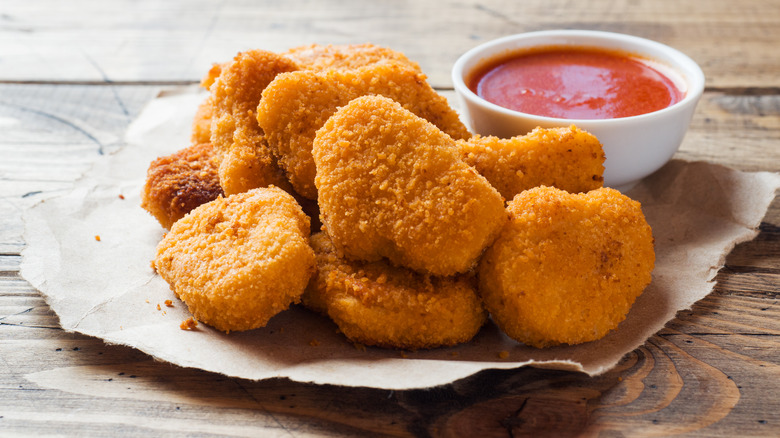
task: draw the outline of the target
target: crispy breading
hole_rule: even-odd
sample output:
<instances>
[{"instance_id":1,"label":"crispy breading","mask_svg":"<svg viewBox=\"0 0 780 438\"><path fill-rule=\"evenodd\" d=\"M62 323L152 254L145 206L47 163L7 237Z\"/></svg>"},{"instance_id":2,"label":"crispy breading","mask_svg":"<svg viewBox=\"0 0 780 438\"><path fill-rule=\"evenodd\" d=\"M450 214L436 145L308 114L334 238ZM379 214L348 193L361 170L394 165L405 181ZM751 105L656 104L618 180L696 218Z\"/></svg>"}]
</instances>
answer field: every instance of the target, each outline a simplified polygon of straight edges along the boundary
<instances>
[{"instance_id":1,"label":"crispy breading","mask_svg":"<svg viewBox=\"0 0 780 438\"><path fill-rule=\"evenodd\" d=\"M467 140L458 142L464 161L475 167L507 200L511 200L517 194L525 190L543 185L558 188L572 193L585 192L602 187L605 156L601 144L595 136L574 126L566 128L535 129L526 135L505 139L490 137L475 136Z\"/></svg>"},{"instance_id":2,"label":"crispy breading","mask_svg":"<svg viewBox=\"0 0 780 438\"><path fill-rule=\"evenodd\" d=\"M290 191L290 185L278 167L275 159L268 148L265 137L256 120L255 111L265 88L279 73L297 70L298 66L293 61L271 52L259 50L251 50L237 54L232 61L219 66L220 73L210 88L213 104L213 112L211 130L211 141L219 152L221 161L219 171L220 181L226 194L236 194L253 188L274 185Z\"/></svg>"},{"instance_id":3,"label":"crispy breading","mask_svg":"<svg viewBox=\"0 0 780 438\"><path fill-rule=\"evenodd\" d=\"M192 128L191 139L192 144L206 143L211 142L211 126L214 109L213 97L209 94L199 106L194 117ZM208 90L220 75L222 70L228 63L222 64L214 63L205 76L200 81L200 86Z\"/></svg>"},{"instance_id":4,"label":"crispy breading","mask_svg":"<svg viewBox=\"0 0 780 438\"><path fill-rule=\"evenodd\" d=\"M195 115L193 119L191 137L191 144L210 143L212 118L214 109L211 95L208 95L201 103L198 107Z\"/></svg>"},{"instance_id":5,"label":"crispy breading","mask_svg":"<svg viewBox=\"0 0 780 438\"><path fill-rule=\"evenodd\" d=\"M624 320L632 304L650 282L655 259L652 232L644 217L639 203L612 189L603 188L582 194L571 194L555 188L539 187L518 194L508 205L511 218L496 241L486 252L479 265L479 291L494 321L509 336L520 342L537 347L547 347L562 344L576 344L600 339Z\"/></svg>"},{"instance_id":6,"label":"crispy breading","mask_svg":"<svg viewBox=\"0 0 780 438\"><path fill-rule=\"evenodd\" d=\"M343 334L352 341L365 345L414 350L448 346L470 341L484 323L487 315L477 294L473 274L450 277L436 277L417 273L408 269L393 266L384 260L370 263L348 261L338 256L327 234L318 232L310 238L317 258L318 274L312 279L302 299L303 304L319 312L330 316Z\"/></svg>"},{"instance_id":7,"label":"crispy breading","mask_svg":"<svg viewBox=\"0 0 780 438\"><path fill-rule=\"evenodd\" d=\"M158 158L151 163L147 172L147 178L141 194L141 206L154 216L164 228L170 229L172 224L196 207L212 200L223 194L217 173L218 165L213 147L209 142L188 147L168 156Z\"/></svg>"},{"instance_id":8,"label":"crispy breading","mask_svg":"<svg viewBox=\"0 0 780 438\"><path fill-rule=\"evenodd\" d=\"M403 53L387 48L370 44L321 45L313 44L293 48L281 54L295 61L303 69L316 70L339 69L353 69L366 66L387 60L394 60L406 64L417 71L421 71L418 64L408 59Z\"/></svg>"},{"instance_id":9,"label":"crispy breading","mask_svg":"<svg viewBox=\"0 0 780 438\"><path fill-rule=\"evenodd\" d=\"M393 100L380 96L365 96L353 100L336 112L318 132L313 144L313 156L317 171L316 181L321 218L338 251L351 259L375 261L385 256L396 264L436 275L451 275L467 271L474 266L482 252L494 239L507 219L503 198L476 170L462 161L454 140L432 124L409 111Z\"/></svg>"},{"instance_id":10,"label":"crispy breading","mask_svg":"<svg viewBox=\"0 0 780 438\"><path fill-rule=\"evenodd\" d=\"M216 80L220 75L222 71L230 62L225 63L213 63L211 67L204 77L201 79L200 84L201 88L210 89L211 86Z\"/></svg>"},{"instance_id":11,"label":"crispy breading","mask_svg":"<svg viewBox=\"0 0 780 438\"><path fill-rule=\"evenodd\" d=\"M307 198L316 199L317 194L314 179L316 171L311 155L312 143L316 132L337 109L355 98L365 95L382 95L397 101L407 109L437 126L453 138L460 139L469 138L470 134L445 99L431 88L423 74L405 64L394 61L382 61L371 65L352 70L301 71L281 74L266 88L257 111L257 121L266 134L270 148L277 157L296 191Z\"/></svg>"},{"instance_id":12,"label":"crispy breading","mask_svg":"<svg viewBox=\"0 0 780 438\"><path fill-rule=\"evenodd\" d=\"M298 301L315 269L315 256L309 244L309 220L291 195L275 187L255 189L225 198L221 197L195 209L188 215L176 222L159 244L153 266L168 283L176 296L186 303L190 311L196 319L224 332L247 330L265 326L269 319Z\"/></svg>"}]
</instances>

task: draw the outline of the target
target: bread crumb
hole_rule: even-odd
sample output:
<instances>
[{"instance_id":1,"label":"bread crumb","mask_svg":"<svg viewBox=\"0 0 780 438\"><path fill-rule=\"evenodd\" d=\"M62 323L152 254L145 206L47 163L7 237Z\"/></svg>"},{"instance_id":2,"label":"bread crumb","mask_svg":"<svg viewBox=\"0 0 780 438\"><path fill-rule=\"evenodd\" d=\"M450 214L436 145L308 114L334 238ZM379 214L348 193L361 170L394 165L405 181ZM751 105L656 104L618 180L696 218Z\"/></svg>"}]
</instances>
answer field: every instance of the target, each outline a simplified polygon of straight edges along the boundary
<instances>
[{"instance_id":1,"label":"bread crumb","mask_svg":"<svg viewBox=\"0 0 780 438\"><path fill-rule=\"evenodd\" d=\"M191 317L181 322L183 323L180 324L180 329L185 330L195 330L198 324L198 322Z\"/></svg>"},{"instance_id":2,"label":"bread crumb","mask_svg":"<svg viewBox=\"0 0 780 438\"><path fill-rule=\"evenodd\" d=\"M95 235L94 237L96 241L101 241L101 239L100 235Z\"/></svg>"},{"instance_id":3,"label":"bread crumb","mask_svg":"<svg viewBox=\"0 0 780 438\"><path fill-rule=\"evenodd\" d=\"M408 356L406 352L405 351L401 351L400 354L401 358L408 358Z\"/></svg>"},{"instance_id":4,"label":"bread crumb","mask_svg":"<svg viewBox=\"0 0 780 438\"><path fill-rule=\"evenodd\" d=\"M161 309L161 307L159 303L156 305L157 310L160 311Z\"/></svg>"},{"instance_id":5,"label":"bread crumb","mask_svg":"<svg viewBox=\"0 0 780 438\"><path fill-rule=\"evenodd\" d=\"M450 354L451 357L458 357L459 353L456 351L452 351Z\"/></svg>"},{"instance_id":6,"label":"bread crumb","mask_svg":"<svg viewBox=\"0 0 780 438\"><path fill-rule=\"evenodd\" d=\"M123 194L120 194L118 195L119 199L124 200L125 198Z\"/></svg>"},{"instance_id":7,"label":"bread crumb","mask_svg":"<svg viewBox=\"0 0 780 438\"><path fill-rule=\"evenodd\" d=\"M309 345L314 347L319 346L319 341L315 340L317 339L312 339L309 343Z\"/></svg>"},{"instance_id":8,"label":"bread crumb","mask_svg":"<svg viewBox=\"0 0 780 438\"><path fill-rule=\"evenodd\" d=\"M360 351L366 351L366 346L360 343L355 342L353 345L355 348L356 349Z\"/></svg>"},{"instance_id":9,"label":"bread crumb","mask_svg":"<svg viewBox=\"0 0 780 438\"><path fill-rule=\"evenodd\" d=\"M498 354L498 357L501 359L505 359L509 357L509 352L505 350L504 351L500 351Z\"/></svg>"},{"instance_id":10,"label":"bread crumb","mask_svg":"<svg viewBox=\"0 0 780 438\"><path fill-rule=\"evenodd\" d=\"M148 299L145 300L146 303L150 303L150 300Z\"/></svg>"},{"instance_id":11,"label":"bread crumb","mask_svg":"<svg viewBox=\"0 0 780 438\"><path fill-rule=\"evenodd\" d=\"M172 300L165 300L164 304L168 307L173 307L173 305Z\"/></svg>"}]
</instances>

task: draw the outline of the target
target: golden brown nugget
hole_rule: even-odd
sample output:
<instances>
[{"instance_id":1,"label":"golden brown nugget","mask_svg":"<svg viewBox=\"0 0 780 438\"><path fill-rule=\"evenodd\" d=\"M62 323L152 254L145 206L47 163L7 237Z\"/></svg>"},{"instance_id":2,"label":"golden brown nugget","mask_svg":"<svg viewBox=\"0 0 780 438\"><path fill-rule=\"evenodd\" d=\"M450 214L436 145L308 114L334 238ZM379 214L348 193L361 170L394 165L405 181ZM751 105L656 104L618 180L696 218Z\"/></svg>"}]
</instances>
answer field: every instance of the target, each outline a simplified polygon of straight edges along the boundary
<instances>
[{"instance_id":1,"label":"golden brown nugget","mask_svg":"<svg viewBox=\"0 0 780 438\"><path fill-rule=\"evenodd\" d=\"M312 280L303 297L303 304L331 317L348 339L364 345L414 350L450 346L469 341L477 333L484 323L487 315L476 292L476 285L472 274L453 277L436 277L393 266L386 261L366 263L348 261L338 256L327 234L318 233L312 236L311 242L317 258L318 273Z\"/></svg>"},{"instance_id":2,"label":"golden brown nugget","mask_svg":"<svg viewBox=\"0 0 780 438\"><path fill-rule=\"evenodd\" d=\"M257 111L257 121L267 135L268 143L296 191L307 198L316 199L317 193L314 181L316 170L311 154L312 143L317 131L336 110L355 98L365 95L382 95L397 101L411 112L431 122L453 138L463 139L471 137L455 111L450 108L445 98L436 93L426 81L424 75L402 63L387 61L352 70L302 71L280 74L266 89Z\"/></svg>"},{"instance_id":3,"label":"golden brown nugget","mask_svg":"<svg viewBox=\"0 0 780 438\"><path fill-rule=\"evenodd\" d=\"M192 144L209 143L211 140L211 122L214 110L213 98L209 94L199 106L194 117L192 129L191 140ZM219 76L225 64L213 64L210 69L201 81L200 86L208 90Z\"/></svg>"},{"instance_id":4,"label":"golden brown nugget","mask_svg":"<svg viewBox=\"0 0 780 438\"><path fill-rule=\"evenodd\" d=\"M211 86L221 74L223 69L231 63L226 61L225 63L214 63L206 74L201 80L200 85L203 88L208 90Z\"/></svg>"},{"instance_id":5,"label":"golden brown nugget","mask_svg":"<svg viewBox=\"0 0 780 438\"><path fill-rule=\"evenodd\" d=\"M255 111L260 100L264 89L279 73L292 71L298 68L293 61L271 52L255 50L240 53L230 62L221 66L219 75L210 87L213 104L213 112L211 130L211 141L219 152L221 161L219 171L220 181L226 194L240 193L253 188L274 185L286 189L291 188L277 164L267 145L265 137L256 120Z\"/></svg>"},{"instance_id":6,"label":"golden brown nugget","mask_svg":"<svg viewBox=\"0 0 780 438\"><path fill-rule=\"evenodd\" d=\"M421 71L418 64L408 59L403 53L371 44L322 45L313 44L294 48L282 54L291 59L303 69L314 70L341 69L354 69L389 60L393 60L403 63L416 70Z\"/></svg>"},{"instance_id":7,"label":"golden brown nugget","mask_svg":"<svg viewBox=\"0 0 780 438\"><path fill-rule=\"evenodd\" d=\"M193 144L210 143L211 131L211 126L214 108L211 96L209 94L198 107L195 115L193 119L191 137L191 143Z\"/></svg>"},{"instance_id":8,"label":"golden brown nugget","mask_svg":"<svg viewBox=\"0 0 780 438\"><path fill-rule=\"evenodd\" d=\"M539 187L520 193L508 205L511 218L496 241L486 252L479 265L479 290L486 306L496 324L510 337L531 346L546 347L561 344L577 344L602 338L625 318L635 300L650 282L655 259L652 232L643 215L640 204L612 189L602 188L583 194L571 194L555 188Z\"/></svg>"},{"instance_id":9,"label":"golden brown nugget","mask_svg":"<svg viewBox=\"0 0 780 438\"><path fill-rule=\"evenodd\" d=\"M255 189L225 198L221 197L197 208L176 223L159 244L153 266L168 283L176 296L186 303L194 318L224 332L248 330L265 326L269 319L298 301L315 269L315 256L309 244L309 220L291 195L275 187Z\"/></svg>"},{"instance_id":10,"label":"golden brown nugget","mask_svg":"<svg viewBox=\"0 0 780 438\"><path fill-rule=\"evenodd\" d=\"M454 140L432 124L405 109L398 103L382 96L364 96L354 100L334 114L317 134L312 148L317 170L316 180L321 219L339 252L351 259L374 261L386 256L395 264L433 275L451 275L468 271L487 246L493 241L507 219L503 198L476 170L462 161Z\"/></svg>"},{"instance_id":11,"label":"golden brown nugget","mask_svg":"<svg viewBox=\"0 0 780 438\"><path fill-rule=\"evenodd\" d=\"M467 140L458 142L464 161L473 166L508 200L524 190L544 185L561 189L572 193L585 192L602 187L605 156L601 144L595 136L572 125L567 128L535 129L526 135L505 139L490 137L475 136Z\"/></svg>"},{"instance_id":12,"label":"golden brown nugget","mask_svg":"<svg viewBox=\"0 0 780 438\"><path fill-rule=\"evenodd\" d=\"M218 164L213 147L210 143L204 143L191 146L168 156L158 158L151 163L147 172L147 178L141 194L141 206L154 216L164 228L170 229L173 224L193 209L200 205L215 199L223 194L217 172Z\"/></svg>"}]
</instances>

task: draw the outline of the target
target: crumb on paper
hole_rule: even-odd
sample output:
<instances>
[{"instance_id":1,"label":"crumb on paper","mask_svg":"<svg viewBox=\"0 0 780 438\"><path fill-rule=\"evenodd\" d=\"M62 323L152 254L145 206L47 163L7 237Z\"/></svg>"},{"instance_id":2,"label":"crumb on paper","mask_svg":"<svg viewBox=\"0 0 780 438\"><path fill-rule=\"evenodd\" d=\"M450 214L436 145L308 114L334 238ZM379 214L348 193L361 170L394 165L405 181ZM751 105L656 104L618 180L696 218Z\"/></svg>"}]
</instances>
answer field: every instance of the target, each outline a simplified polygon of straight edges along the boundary
<instances>
[{"instance_id":1,"label":"crumb on paper","mask_svg":"<svg viewBox=\"0 0 780 438\"><path fill-rule=\"evenodd\" d=\"M156 305L157 310L160 311L161 309L161 307L159 303Z\"/></svg>"},{"instance_id":2,"label":"crumb on paper","mask_svg":"<svg viewBox=\"0 0 780 438\"><path fill-rule=\"evenodd\" d=\"M145 300L146 303L150 303L150 300L148 299Z\"/></svg>"},{"instance_id":3,"label":"crumb on paper","mask_svg":"<svg viewBox=\"0 0 780 438\"><path fill-rule=\"evenodd\" d=\"M123 194L120 194L118 195L119 199L124 200L125 198Z\"/></svg>"},{"instance_id":4,"label":"crumb on paper","mask_svg":"<svg viewBox=\"0 0 780 438\"><path fill-rule=\"evenodd\" d=\"M180 329L185 330L195 330L197 327L198 323L194 318L190 317L189 318L183 321L180 325Z\"/></svg>"},{"instance_id":5,"label":"crumb on paper","mask_svg":"<svg viewBox=\"0 0 780 438\"><path fill-rule=\"evenodd\" d=\"M100 235L95 235L94 237L96 241L99 241L97 242L101 241L101 239Z\"/></svg>"},{"instance_id":6,"label":"crumb on paper","mask_svg":"<svg viewBox=\"0 0 780 438\"><path fill-rule=\"evenodd\" d=\"M498 352L498 357L501 359L507 359L509 356L509 352L505 350Z\"/></svg>"},{"instance_id":7,"label":"crumb on paper","mask_svg":"<svg viewBox=\"0 0 780 438\"><path fill-rule=\"evenodd\" d=\"M312 339L309 343L309 345L314 347L319 346L319 341L315 339Z\"/></svg>"},{"instance_id":8,"label":"crumb on paper","mask_svg":"<svg viewBox=\"0 0 780 438\"><path fill-rule=\"evenodd\" d=\"M170 300L165 300L164 304L165 304L166 307L173 307L173 305L172 300L168 299Z\"/></svg>"}]
</instances>

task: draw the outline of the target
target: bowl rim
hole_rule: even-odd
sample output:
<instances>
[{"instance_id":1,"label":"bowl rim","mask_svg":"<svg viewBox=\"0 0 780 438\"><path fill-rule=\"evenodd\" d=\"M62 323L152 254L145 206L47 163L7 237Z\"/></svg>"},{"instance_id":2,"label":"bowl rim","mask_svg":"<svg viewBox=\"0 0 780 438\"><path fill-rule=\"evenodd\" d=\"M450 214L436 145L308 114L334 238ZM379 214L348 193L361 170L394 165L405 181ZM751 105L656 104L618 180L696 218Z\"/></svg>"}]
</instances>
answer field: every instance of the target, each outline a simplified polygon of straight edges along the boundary
<instances>
[{"instance_id":1,"label":"bowl rim","mask_svg":"<svg viewBox=\"0 0 780 438\"><path fill-rule=\"evenodd\" d=\"M703 93L705 85L705 76L700 66L686 54L665 44L652 40L632 35L613 32L590 30L558 29L527 32L509 35L485 42L470 49L461 55L454 64L451 73L455 92L475 104L480 105L508 116L519 116L533 119L552 124L586 124L595 125L621 123L659 116L697 102ZM626 49L659 63L675 71L686 82L687 88L684 98L670 106L648 113L625 117L602 119L557 118L522 112L506 108L488 101L473 92L465 83L465 66L484 52L504 44L541 37L587 37L603 41L617 41L634 45L636 49ZM568 45L583 47L601 47L595 40L587 43L578 44L549 42L549 44L536 44L524 47L564 46ZM645 52L649 49L664 53L675 62L662 61Z\"/></svg>"}]
</instances>

